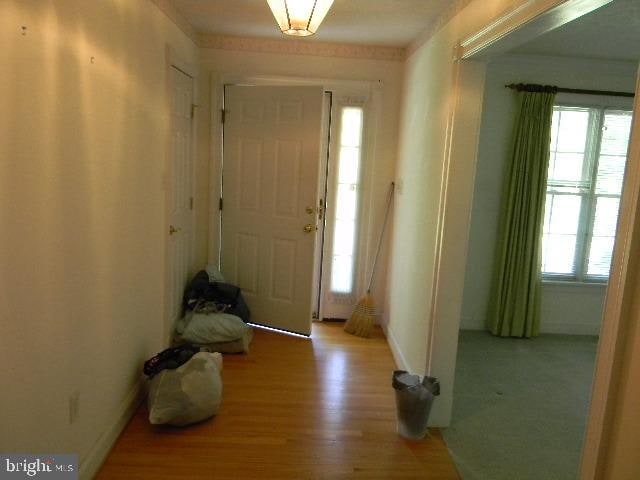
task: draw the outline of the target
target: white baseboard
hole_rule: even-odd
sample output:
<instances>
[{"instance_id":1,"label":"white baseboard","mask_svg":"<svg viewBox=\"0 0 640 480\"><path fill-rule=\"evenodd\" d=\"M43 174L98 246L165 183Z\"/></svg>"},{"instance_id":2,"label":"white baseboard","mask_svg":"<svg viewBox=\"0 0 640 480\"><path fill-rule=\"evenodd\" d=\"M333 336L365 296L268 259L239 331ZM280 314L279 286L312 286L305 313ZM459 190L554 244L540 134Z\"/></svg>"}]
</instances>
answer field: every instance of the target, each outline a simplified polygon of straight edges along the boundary
<instances>
[{"instance_id":1,"label":"white baseboard","mask_svg":"<svg viewBox=\"0 0 640 480\"><path fill-rule=\"evenodd\" d=\"M389 329L387 325L383 324L382 326L387 339L387 343L388 343L395 361L397 369L408 371L411 371L407 361L406 360L391 329Z\"/></svg>"},{"instance_id":2,"label":"white baseboard","mask_svg":"<svg viewBox=\"0 0 640 480\"><path fill-rule=\"evenodd\" d=\"M115 416L114 420L111 424L100 436L86 456L80 460L79 471L79 478L88 480L93 478L98 472L119 436L139 406L143 398L143 386L142 381L136 383L123 400Z\"/></svg>"},{"instance_id":3,"label":"white baseboard","mask_svg":"<svg viewBox=\"0 0 640 480\"><path fill-rule=\"evenodd\" d=\"M555 322L547 320L543 318L540 325L540 334L554 334L577 335L599 335L600 325L592 322ZM473 325L469 322L463 323L461 322L460 330L475 331L485 331L488 329L482 324Z\"/></svg>"},{"instance_id":4,"label":"white baseboard","mask_svg":"<svg viewBox=\"0 0 640 480\"><path fill-rule=\"evenodd\" d=\"M484 320L478 322L474 317L470 316L461 316L460 325L460 330L485 330L486 328L485 323L484 325Z\"/></svg>"},{"instance_id":5,"label":"white baseboard","mask_svg":"<svg viewBox=\"0 0 640 480\"><path fill-rule=\"evenodd\" d=\"M600 332L600 325L592 323L560 323L562 322L554 323L546 323L543 321L540 326L540 334L554 334L577 335L582 335L597 336Z\"/></svg>"}]
</instances>

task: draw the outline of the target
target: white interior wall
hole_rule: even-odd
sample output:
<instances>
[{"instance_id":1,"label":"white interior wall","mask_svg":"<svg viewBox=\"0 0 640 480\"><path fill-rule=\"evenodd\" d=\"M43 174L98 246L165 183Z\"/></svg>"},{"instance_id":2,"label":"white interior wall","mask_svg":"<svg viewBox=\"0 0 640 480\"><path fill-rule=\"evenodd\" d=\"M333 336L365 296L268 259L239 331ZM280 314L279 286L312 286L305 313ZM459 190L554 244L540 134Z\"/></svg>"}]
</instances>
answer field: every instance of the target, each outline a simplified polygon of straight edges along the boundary
<instances>
[{"instance_id":1,"label":"white interior wall","mask_svg":"<svg viewBox=\"0 0 640 480\"><path fill-rule=\"evenodd\" d=\"M537 83L576 88L624 91L633 91L636 67L634 63L548 57L504 55L492 61L487 68L481 129L477 165L461 321L461 329L485 329L486 313L489 297L506 161L508 157L515 111L515 94L503 86L512 83ZM564 282L544 282L542 291L541 333L556 333L597 335L600 328L606 286L601 284L588 284ZM564 103L593 105L600 104L632 108L632 99L559 94L556 101Z\"/></svg>"},{"instance_id":2,"label":"white interior wall","mask_svg":"<svg viewBox=\"0 0 640 480\"><path fill-rule=\"evenodd\" d=\"M167 108L165 56L167 43L186 62L197 63L197 48L149 1L32 1L12 0L0 2L0 179L0 217L3 227L0 248L1 381L4 387L0 400L0 452L78 452L84 476L88 477L99 464L137 398L142 362L160 349L163 318L165 217L163 175L170 116ZM79 415L76 423L69 423L69 396L79 393Z\"/></svg>"},{"instance_id":3,"label":"white interior wall","mask_svg":"<svg viewBox=\"0 0 640 480\"><path fill-rule=\"evenodd\" d=\"M524 2L516 0L475 0L433 37L414 52L407 62L399 143L398 178L420 177L397 197L393 239L391 249L389 291L390 300L389 329L398 341L390 344L397 359L405 360L403 366L419 373L426 370L441 379L441 394L434 404L431 414L431 425L446 426L450 418L456 349L464 283L466 244L472 202L454 212L463 219L445 220L445 232L450 224L445 240L452 241L439 267L450 279L445 286L452 286L441 309L433 311L432 293L435 287L429 279L436 269L435 254L419 240L438 235L434 224L415 220L429 218L421 209L436 209L437 196L429 190L428 173L438 173L437 164L442 162L447 124L441 112L455 93L450 79L455 62L452 53L458 41L488 25L501 14L512 11ZM637 360L640 347L637 309L623 310L624 336L627 340L626 352L620 352L621 381L610 412L615 424L605 440L610 450L604 454L607 467L602 479L632 479L638 476L638 436L640 421L637 407L640 396L637 380ZM473 177L473 165L459 165L460 180L453 177L448 180L447 197L466 196L464 188L469 177ZM459 100L464 104L476 102L483 92L470 87ZM637 267L629 272L629 281L636 280L633 287L638 292ZM433 344L428 343L428 332L436 324ZM462 268L458 268L455 258L462 258ZM636 217L634 231L640 227L640 220ZM457 155L453 163L464 163ZM461 139L454 135L453 143L459 143ZM435 164L430 172L426 164ZM421 337L413 342L411 336ZM470 135L462 135L467 142ZM418 241L406 241L417 237ZM421 107L413 106L417 101Z\"/></svg>"},{"instance_id":4,"label":"white interior wall","mask_svg":"<svg viewBox=\"0 0 640 480\"><path fill-rule=\"evenodd\" d=\"M211 199L209 257L212 264L217 262L219 231L217 200L220 195L220 118L218 113L221 106L221 83L230 79L263 77L297 79L303 80L310 79L369 82L372 89L371 93L377 103L377 111L373 112L375 133L372 143L373 151L365 159L370 188L365 194L363 214L366 218L367 231L363 232L368 241L365 247L365 265L370 268L387 196L389 182L393 180L397 145L397 135L403 64L399 61L377 60L291 54L287 53L268 53L205 48L201 50L201 70L204 76L210 77L210 85L207 89L209 98L201 97L202 119L199 153L202 158L209 158L209 185L199 182L198 196L209 195ZM379 263L373 290L374 297L383 311L387 311L384 304L386 284L387 248L385 243ZM386 322L386 313L381 319ZM204 135L206 129L210 134Z\"/></svg>"},{"instance_id":5,"label":"white interior wall","mask_svg":"<svg viewBox=\"0 0 640 480\"><path fill-rule=\"evenodd\" d=\"M519 0L474 0L426 42L414 48L406 63L400 125L397 178L402 187L397 196L390 261L389 292L389 341L397 362L404 368L420 374L428 372L441 380L441 395L435 403L431 415L431 425L448 426L452 406L455 357L463 287L469 215L475 156L462 152L452 157L452 164L447 166L447 135L456 97L471 117L480 103L483 88L481 67L473 68L473 77L481 79L477 85L472 82L457 87L454 76L456 69L455 53L459 42L490 24L493 20L526 2ZM457 142L454 137L452 147L470 151L476 147L470 142ZM470 121L471 136L476 136L475 121ZM431 327L437 325L431 336ZM449 207L445 216L445 204Z\"/></svg>"}]
</instances>

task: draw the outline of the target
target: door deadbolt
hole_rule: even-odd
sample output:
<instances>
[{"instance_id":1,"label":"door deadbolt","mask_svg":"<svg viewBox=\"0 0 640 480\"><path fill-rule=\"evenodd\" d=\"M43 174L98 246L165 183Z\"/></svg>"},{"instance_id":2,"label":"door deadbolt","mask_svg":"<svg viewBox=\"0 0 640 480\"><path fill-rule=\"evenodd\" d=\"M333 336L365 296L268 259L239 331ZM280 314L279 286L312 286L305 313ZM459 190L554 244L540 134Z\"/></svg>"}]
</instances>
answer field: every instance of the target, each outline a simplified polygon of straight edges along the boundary
<instances>
[{"instance_id":1,"label":"door deadbolt","mask_svg":"<svg viewBox=\"0 0 640 480\"><path fill-rule=\"evenodd\" d=\"M303 231L306 233L310 233L314 230L314 226L312 224L308 224L303 227Z\"/></svg>"}]
</instances>

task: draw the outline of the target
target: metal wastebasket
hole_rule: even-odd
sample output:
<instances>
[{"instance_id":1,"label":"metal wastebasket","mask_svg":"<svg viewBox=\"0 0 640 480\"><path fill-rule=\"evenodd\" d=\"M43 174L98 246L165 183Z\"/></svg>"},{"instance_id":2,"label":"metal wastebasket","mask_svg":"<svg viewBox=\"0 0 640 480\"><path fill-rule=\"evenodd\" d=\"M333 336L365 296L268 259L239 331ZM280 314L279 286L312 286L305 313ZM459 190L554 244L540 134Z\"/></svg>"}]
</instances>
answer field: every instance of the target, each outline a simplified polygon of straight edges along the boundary
<instances>
[{"instance_id":1,"label":"metal wastebasket","mask_svg":"<svg viewBox=\"0 0 640 480\"><path fill-rule=\"evenodd\" d=\"M439 381L434 377L426 376L421 381L419 376L410 374L403 370L397 370L393 372L392 383L395 393L397 412L397 430L399 435L405 438L413 440L422 440L427 433L427 425L432 404L435 396L439 395L440 391Z\"/></svg>"}]
</instances>

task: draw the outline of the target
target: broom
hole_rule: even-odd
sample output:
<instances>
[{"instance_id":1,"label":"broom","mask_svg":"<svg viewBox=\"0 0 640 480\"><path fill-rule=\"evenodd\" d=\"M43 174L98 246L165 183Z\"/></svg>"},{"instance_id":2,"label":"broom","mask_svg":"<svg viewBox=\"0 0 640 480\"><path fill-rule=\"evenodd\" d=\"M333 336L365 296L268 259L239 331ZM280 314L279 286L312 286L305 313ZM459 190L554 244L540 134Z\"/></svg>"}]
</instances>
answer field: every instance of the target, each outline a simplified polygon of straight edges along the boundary
<instances>
[{"instance_id":1,"label":"broom","mask_svg":"<svg viewBox=\"0 0 640 480\"><path fill-rule=\"evenodd\" d=\"M391 182L389 194L383 223L379 238L367 289L366 294L357 304L351 316L345 324L344 331L351 334L362 337L370 337L372 332L376 312L373 300L371 296L371 288L382 243L393 196L395 186L394 182Z\"/></svg>"}]
</instances>

